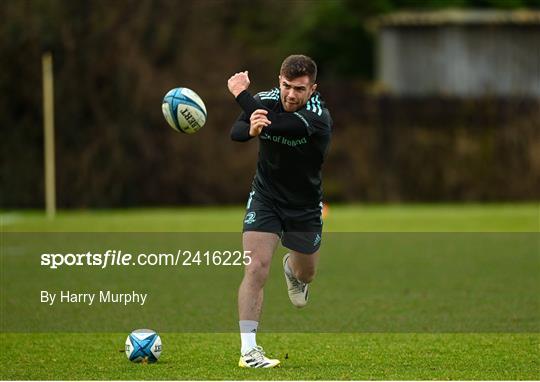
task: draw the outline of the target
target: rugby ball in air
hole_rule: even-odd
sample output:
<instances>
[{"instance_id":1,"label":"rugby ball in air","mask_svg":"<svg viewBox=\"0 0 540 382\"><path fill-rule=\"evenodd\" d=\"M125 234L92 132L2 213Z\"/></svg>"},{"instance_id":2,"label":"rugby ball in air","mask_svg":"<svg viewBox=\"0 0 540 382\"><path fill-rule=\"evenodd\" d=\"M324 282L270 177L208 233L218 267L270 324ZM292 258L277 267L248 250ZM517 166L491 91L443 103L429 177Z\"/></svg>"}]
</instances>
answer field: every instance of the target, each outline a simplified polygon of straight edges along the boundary
<instances>
[{"instance_id":1,"label":"rugby ball in air","mask_svg":"<svg viewBox=\"0 0 540 382\"><path fill-rule=\"evenodd\" d=\"M168 123L174 130L189 134L193 134L203 127L207 118L207 113L205 105L201 98L193 90L182 87L178 87L167 92L163 100L162 107L162 111L165 118Z\"/></svg>"}]
</instances>

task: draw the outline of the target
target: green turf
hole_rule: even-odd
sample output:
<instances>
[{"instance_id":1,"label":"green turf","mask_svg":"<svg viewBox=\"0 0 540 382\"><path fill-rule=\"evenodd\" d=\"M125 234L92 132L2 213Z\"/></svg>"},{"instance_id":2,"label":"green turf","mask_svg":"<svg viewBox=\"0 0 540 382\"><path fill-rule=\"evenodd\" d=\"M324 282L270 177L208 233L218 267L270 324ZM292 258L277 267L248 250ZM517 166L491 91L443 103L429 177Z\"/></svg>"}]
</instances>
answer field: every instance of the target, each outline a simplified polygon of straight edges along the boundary
<instances>
[{"instance_id":1,"label":"green turf","mask_svg":"<svg viewBox=\"0 0 540 382\"><path fill-rule=\"evenodd\" d=\"M161 380L165 379L212 380L216 379L237 380L271 380L320 379L329 380L408 379L509 380L520 379L535 380L540 377L540 336L536 334L303 334L259 334L259 341L282 360L282 368L269 370L248 370L236 368L238 358L235 350L239 344L236 334L175 334L163 333L164 348L161 360L155 364L132 364L119 352L125 339L123 334L2 334L3 347L0 356L2 366L1 379L52 379L56 380L83 379Z\"/></svg>"},{"instance_id":2,"label":"green turf","mask_svg":"<svg viewBox=\"0 0 540 382\"><path fill-rule=\"evenodd\" d=\"M540 232L540 203L520 203L518 204L459 204L425 205L331 205L324 226L325 232ZM244 208L238 207L205 207L201 208L187 207L171 209L96 210L60 211L55 219L51 221L46 218L43 212L33 211L5 211L0 214L0 227L7 232L27 231L42 232L54 231L63 232L119 232L240 232Z\"/></svg>"},{"instance_id":3,"label":"green turf","mask_svg":"<svg viewBox=\"0 0 540 382\"><path fill-rule=\"evenodd\" d=\"M538 203L494 205L332 206L324 225L327 232L365 232L361 234L329 234L325 236L319 274L314 284L310 305L304 310L293 309L287 301L276 255L267 287L259 341L270 355L282 359L283 367L277 370L241 370L236 367L239 341L238 333L182 333L167 329L178 315L179 324L201 329L214 322L224 322L225 331L235 326L235 293L242 269L207 268L198 270L154 269L152 275L161 282L169 282L171 293L156 292L154 299L161 315L172 321L153 327L161 332L164 348L162 359L155 365L130 364L120 352L127 333L0 333L0 379L267 379L386 379L540 379L539 291L538 272L540 264L538 236L518 232L539 232L540 212ZM5 212L0 215L4 245L10 232L188 232L239 232L243 209L239 207L221 208L188 208L149 210L61 211L55 220L49 221L39 212L24 211ZM47 324L47 312L29 302L21 303L20 297L44 283L74 285L94 282L101 277L108 283L107 274L64 270L38 277L30 271L33 265L21 257L6 258L3 250L2 327L8 322L6 313L20 313L20 326L32 324L35 331ZM193 301L178 307L173 302L163 307L168 298L184 301L193 295ZM131 279L119 272L114 279L119 285ZM198 288L201 279L211 281L211 288ZM306 333L270 333L288 329ZM402 234L398 232L433 232L429 234ZM471 234L474 232L498 232L503 234ZM347 292L336 296L336 288ZM451 232L470 232L466 236Z\"/></svg>"},{"instance_id":4,"label":"green turf","mask_svg":"<svg viewBox=\"0 0 540 382\"><path fill-rule=\"evenodd\" d=\"M292 309L285 293L283 276L280 270L281 256L287 250L278 248L265 289L264 328L269 331L324 332L528 332L539 329L540 300L538 234L530 233L325 233L318 275L312 286L312 302L305 310ZM3 243L6 254L2 259L3 279L0 293L4 315L2 326L6 331L33 331L38 328L43 331L125 331L135 327L148 325L161 331L228 332L236 330L236 290L243 274L242 266L187 265L150 267L137 265L100 267L79 266L51 269L39 266L42 251L57 253L103 253L104 248L115 248L131 254L161 252L176 253L176 248L205 249L240 249L239 233L153 233L124 234L80 233L5 233ZM110 304L58 304L51 306L41 303L38 297L43 290L58 294L62 291L99 293L104 290L149 293L145 306ZM212 320L213 315L230 319Z\"/></svg>"}]
</instances>

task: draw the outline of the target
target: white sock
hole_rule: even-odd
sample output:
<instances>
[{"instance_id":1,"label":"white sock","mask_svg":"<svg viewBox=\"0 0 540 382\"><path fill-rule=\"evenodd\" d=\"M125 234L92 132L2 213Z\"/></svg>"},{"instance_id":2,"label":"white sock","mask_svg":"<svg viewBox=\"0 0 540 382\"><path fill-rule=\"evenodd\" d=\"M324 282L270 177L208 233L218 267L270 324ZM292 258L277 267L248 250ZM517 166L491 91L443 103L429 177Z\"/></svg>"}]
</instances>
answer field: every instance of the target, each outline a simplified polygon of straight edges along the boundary
<instances>
[{"instance_id":1,"label":"white sock","mask_svg":"<svg viewBox=\"0 0 540 382\"><path fill-rule=\"evenodd\" d=\"M244 320L240 320L239 323L241 338L241 354L244 355L252 349L257 346L256 340L256 336L258 325L258 321Z\"/></svg>"}]
</instances>

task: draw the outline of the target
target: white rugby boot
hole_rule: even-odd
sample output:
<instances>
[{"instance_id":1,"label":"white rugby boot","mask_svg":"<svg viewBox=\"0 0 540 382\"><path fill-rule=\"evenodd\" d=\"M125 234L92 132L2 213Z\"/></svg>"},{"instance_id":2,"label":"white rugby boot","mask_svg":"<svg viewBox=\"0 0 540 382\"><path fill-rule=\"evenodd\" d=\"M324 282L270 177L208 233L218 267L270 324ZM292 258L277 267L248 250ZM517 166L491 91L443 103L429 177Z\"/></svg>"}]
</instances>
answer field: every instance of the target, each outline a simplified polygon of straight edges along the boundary
<instances>
[{"instance_id":1,"label":"white rugby boot","mask_svg":"<svg viewBox=\"0 0 540 382\"><path fill-rule=\"evenodd\" d=\"M238 365L243 368L272 368L279 367L280 361L276 359L270 359L265 356L265 352L261 346L257 346L248 352L240 357Z\"/></svg>"},{"instance_id":2,"label":"white rugby boot","mask_svg":"<svg viewBox=\"0 0 540 382\"><path fill-rule=\"evenodd\" d=\"M308 302L308 298L309 284L305 283L299 280L287 271L287 261L290 255L289 253L284 255L283 260L284 273L287 286L288 290L288 295L290 300L295 307L301 308L305 306Z\"/></svg>"}]
</instances>

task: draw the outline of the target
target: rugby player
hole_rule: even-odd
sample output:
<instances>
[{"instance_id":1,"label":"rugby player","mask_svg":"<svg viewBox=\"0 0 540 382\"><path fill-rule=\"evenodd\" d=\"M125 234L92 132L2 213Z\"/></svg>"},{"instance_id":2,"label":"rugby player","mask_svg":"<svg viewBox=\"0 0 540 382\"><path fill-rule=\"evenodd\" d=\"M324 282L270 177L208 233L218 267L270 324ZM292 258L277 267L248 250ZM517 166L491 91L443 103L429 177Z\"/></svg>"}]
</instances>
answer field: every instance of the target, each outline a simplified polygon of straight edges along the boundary
<instances>
[{"instance_id":1,"label":"rugby player","mask_svg":"<svg viewBox=\"0 0 540 382\"><path fill-rule=\"evenodd\" d=\"M263 300L263 290L269 271L271 260L279 241L290 251L283 256L283 267L290 300L297 307L304 307L308 300L309 283L313 280L318 262L322 231L322 191L321 168L330 143L332 128L332 119L316 87L317 65L312 59L304 55L291 55L282 62L279 77L279 87L252 96L248 91L250 81L247 71L234 74L228 81L228 88L242 109L242 113L234 123L231 132L231 140L244 142L258 136L259 150L257 168L248 200L243 225L243 250L251 252L251 263L246 265L238 296L239 322L241 337L240 367L255 368L271 368L279 365L280 360L267 358L262 347L257 345L256 338Z\"/></svg>"}]
</instances>

